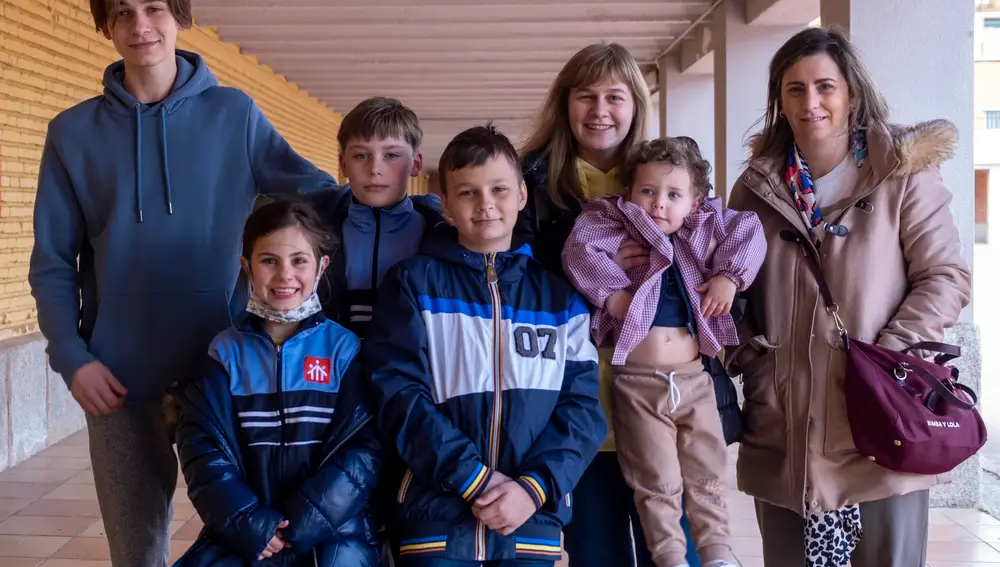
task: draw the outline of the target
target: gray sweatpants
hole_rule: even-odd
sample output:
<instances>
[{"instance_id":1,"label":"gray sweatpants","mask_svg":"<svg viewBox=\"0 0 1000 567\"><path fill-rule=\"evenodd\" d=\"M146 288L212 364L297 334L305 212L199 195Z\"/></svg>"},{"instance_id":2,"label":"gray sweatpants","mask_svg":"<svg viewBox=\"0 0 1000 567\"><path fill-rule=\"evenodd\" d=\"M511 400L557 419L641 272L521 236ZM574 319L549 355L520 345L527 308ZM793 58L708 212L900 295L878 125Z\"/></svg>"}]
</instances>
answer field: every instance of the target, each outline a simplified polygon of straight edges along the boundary
<instances>
[{"instance_id":1,"label":"gray sweatpants","mask_svg":"<svg viewBox=\"0 0 1000 567\"><path fill-rule=\"evenodd\" d=\"M851 567L915 567L925 565L928 540L929 502L929 490L923 490L907 494L860 504L860 510L863 535L851 558ZM756 515L762 538L765 567L806 567L803 531L803 520L796 512L755 500Z\"/></svg>"},{"instance_id":2,"label":"gray sweatpants","mask_svg":"<svg viewBox=\"0 0 1000 567\"><path fill-rule=\"evenodd\" d=\"M167 426L161 404L152 404L136 407L127 407L113 414L101 416L87 415L91 458L96 490L109 545L113 567L167 567L169 558L169 528L173 512L172 501L178 479L178 461L172 447L173 437Z\"/></svg>"}]
</instances>

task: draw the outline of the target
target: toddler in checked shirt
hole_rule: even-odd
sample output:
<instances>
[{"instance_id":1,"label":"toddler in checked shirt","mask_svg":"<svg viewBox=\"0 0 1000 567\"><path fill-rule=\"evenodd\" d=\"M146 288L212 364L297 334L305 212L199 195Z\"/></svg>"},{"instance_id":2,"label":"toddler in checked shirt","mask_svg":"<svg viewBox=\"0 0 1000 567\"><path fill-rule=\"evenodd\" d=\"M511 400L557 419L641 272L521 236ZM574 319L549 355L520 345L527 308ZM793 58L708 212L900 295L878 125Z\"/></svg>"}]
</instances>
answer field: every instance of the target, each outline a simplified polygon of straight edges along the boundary
<instances>
[{"instance_id":1,"label":"toddler in checked shirt","mask_svg":"<svg viewBox=\"0 0 1000 567\"><path fill-rule=\"evenodd\" d=\"M563 251L563 266L570 281L596 307L591 326L597 346L614 345L613 417L619 460L626 480L633 489L644 533L657 567L685 567L686 540L680 524L683 496L696 546L705 567L734 567L725 501L726 448L711 376L703 365L702 356L717 357L724 346L739 344L730 308L737 290L745 290L756 276L767 250L763 230L756 213L722 210L719 198L710 198L709 165L692 139L683 137L646 141L629 157L622 172L625 195L595 199L585 204ZM650 248L648 263L624 270L615 263L614 256L627 239Z\"/></svg>"}]
</instances>

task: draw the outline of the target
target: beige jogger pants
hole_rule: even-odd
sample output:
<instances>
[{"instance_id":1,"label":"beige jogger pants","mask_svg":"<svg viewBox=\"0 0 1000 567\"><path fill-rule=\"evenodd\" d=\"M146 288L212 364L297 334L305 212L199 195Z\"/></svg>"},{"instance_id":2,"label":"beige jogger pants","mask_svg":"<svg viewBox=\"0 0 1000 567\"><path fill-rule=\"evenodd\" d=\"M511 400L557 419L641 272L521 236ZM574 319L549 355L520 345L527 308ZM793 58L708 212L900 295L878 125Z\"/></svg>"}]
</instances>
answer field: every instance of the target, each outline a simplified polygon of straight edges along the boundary
<instances>
[{"instance_id":1,"label":"beige jogger pants","mask_svg":"<svg viewBox=\"0 0 1000 567\"><path fill-rule=\"evenodd\" d=\"M686 564L686 539L680 523L682 512L682 495L699 555L703 562L722 559L732 561L724 479L726 467L726 448L711 376L705 372L700 359L672 368L657 368L640 365L617 367L612 388L613 403L612 416L616 433L617 453L625 479L633 489L646 540L657 567L673 567Z\"/></svg>"}]
</instances>

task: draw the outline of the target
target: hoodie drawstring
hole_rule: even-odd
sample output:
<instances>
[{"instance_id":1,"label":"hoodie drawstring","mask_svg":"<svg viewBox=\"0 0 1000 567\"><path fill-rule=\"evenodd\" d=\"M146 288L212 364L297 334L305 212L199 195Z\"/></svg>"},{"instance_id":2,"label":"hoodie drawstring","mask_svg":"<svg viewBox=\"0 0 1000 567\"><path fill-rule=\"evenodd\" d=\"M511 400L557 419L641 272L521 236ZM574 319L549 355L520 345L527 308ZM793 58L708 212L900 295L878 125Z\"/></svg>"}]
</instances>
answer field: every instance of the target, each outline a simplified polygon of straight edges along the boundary
<instances>
[{"instance_id":1,"label":"hoodie drawstring","mask_svg":"<svg viewBox=\"0 0 1000 567\"><path fill-rule=\"evenodd\" d=\"M169 215L173 215L172 202L172 189L170 179L167 145L167 125L166 116L167 112L165 106L161 106L161 135L162 139L161 150L162 162L165 180L166 195Z\"/></svg>"},{"instance_id":2,"label":"hoodie drawstring","mask_svg":"<svg viewBox=\"0 0 1000 567\"><path fill-rule=\"evenodd\" d=\"M142 134L141 105L137 103L134 105L136 118L136 196L138 220L139 224L143 222L142 189L141 185L142 181Z\"/></svg>"},{"instance_id":3,"label":"hoodie drawstring","mask_svg":"<svg viewBox=\"0 0 1000 567\"><path fill-rule=\"evenodd\" d=\"M680 389L676 386L675 380L676 372L671 372L667 375L657 370L655 373L658 377L668 380L670 389L671 408L671 412L675 411L679 406L681 399Z\"/></svg>"},{"instance_id":4,"label":"hoodie drawstring","mask_svg":"<svg viewBox=\"0 0 1000 567\"><path fill-rule=\"evenodd\" d=\"M135 106L136 122L136 197L138 220L139 224L143 222L142 162L142 128L141 105L137 102ZM167 144L167 134L166 107L161 107L160 111L161 133L161 145L160 149L162 165L164 173L165 189L169 215L173 215L172 202L172 188L170 178Z\"/></svg>"}]
</instances>

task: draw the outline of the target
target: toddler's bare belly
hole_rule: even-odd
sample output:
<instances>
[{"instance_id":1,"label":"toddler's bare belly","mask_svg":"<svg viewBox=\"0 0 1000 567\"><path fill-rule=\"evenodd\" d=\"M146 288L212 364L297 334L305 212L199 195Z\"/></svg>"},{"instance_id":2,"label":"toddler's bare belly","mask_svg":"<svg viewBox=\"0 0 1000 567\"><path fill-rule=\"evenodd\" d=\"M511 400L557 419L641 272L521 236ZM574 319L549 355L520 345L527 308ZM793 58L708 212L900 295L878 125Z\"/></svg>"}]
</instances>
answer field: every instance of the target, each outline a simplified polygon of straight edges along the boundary
<instances>
[{"instance_id":1,"label":"toddler's bare belly","mask_svg":"<svg viewBox=\"0 0 1000 567\"><path fill-rule=\"evenodd\" d=\"M700 357L698 337L690 334L687 328L652 327L647 335L632 351L626 360L626 364L639 364L660 367L674 366L690 362Z\"/></svg>"}]
</instances>

